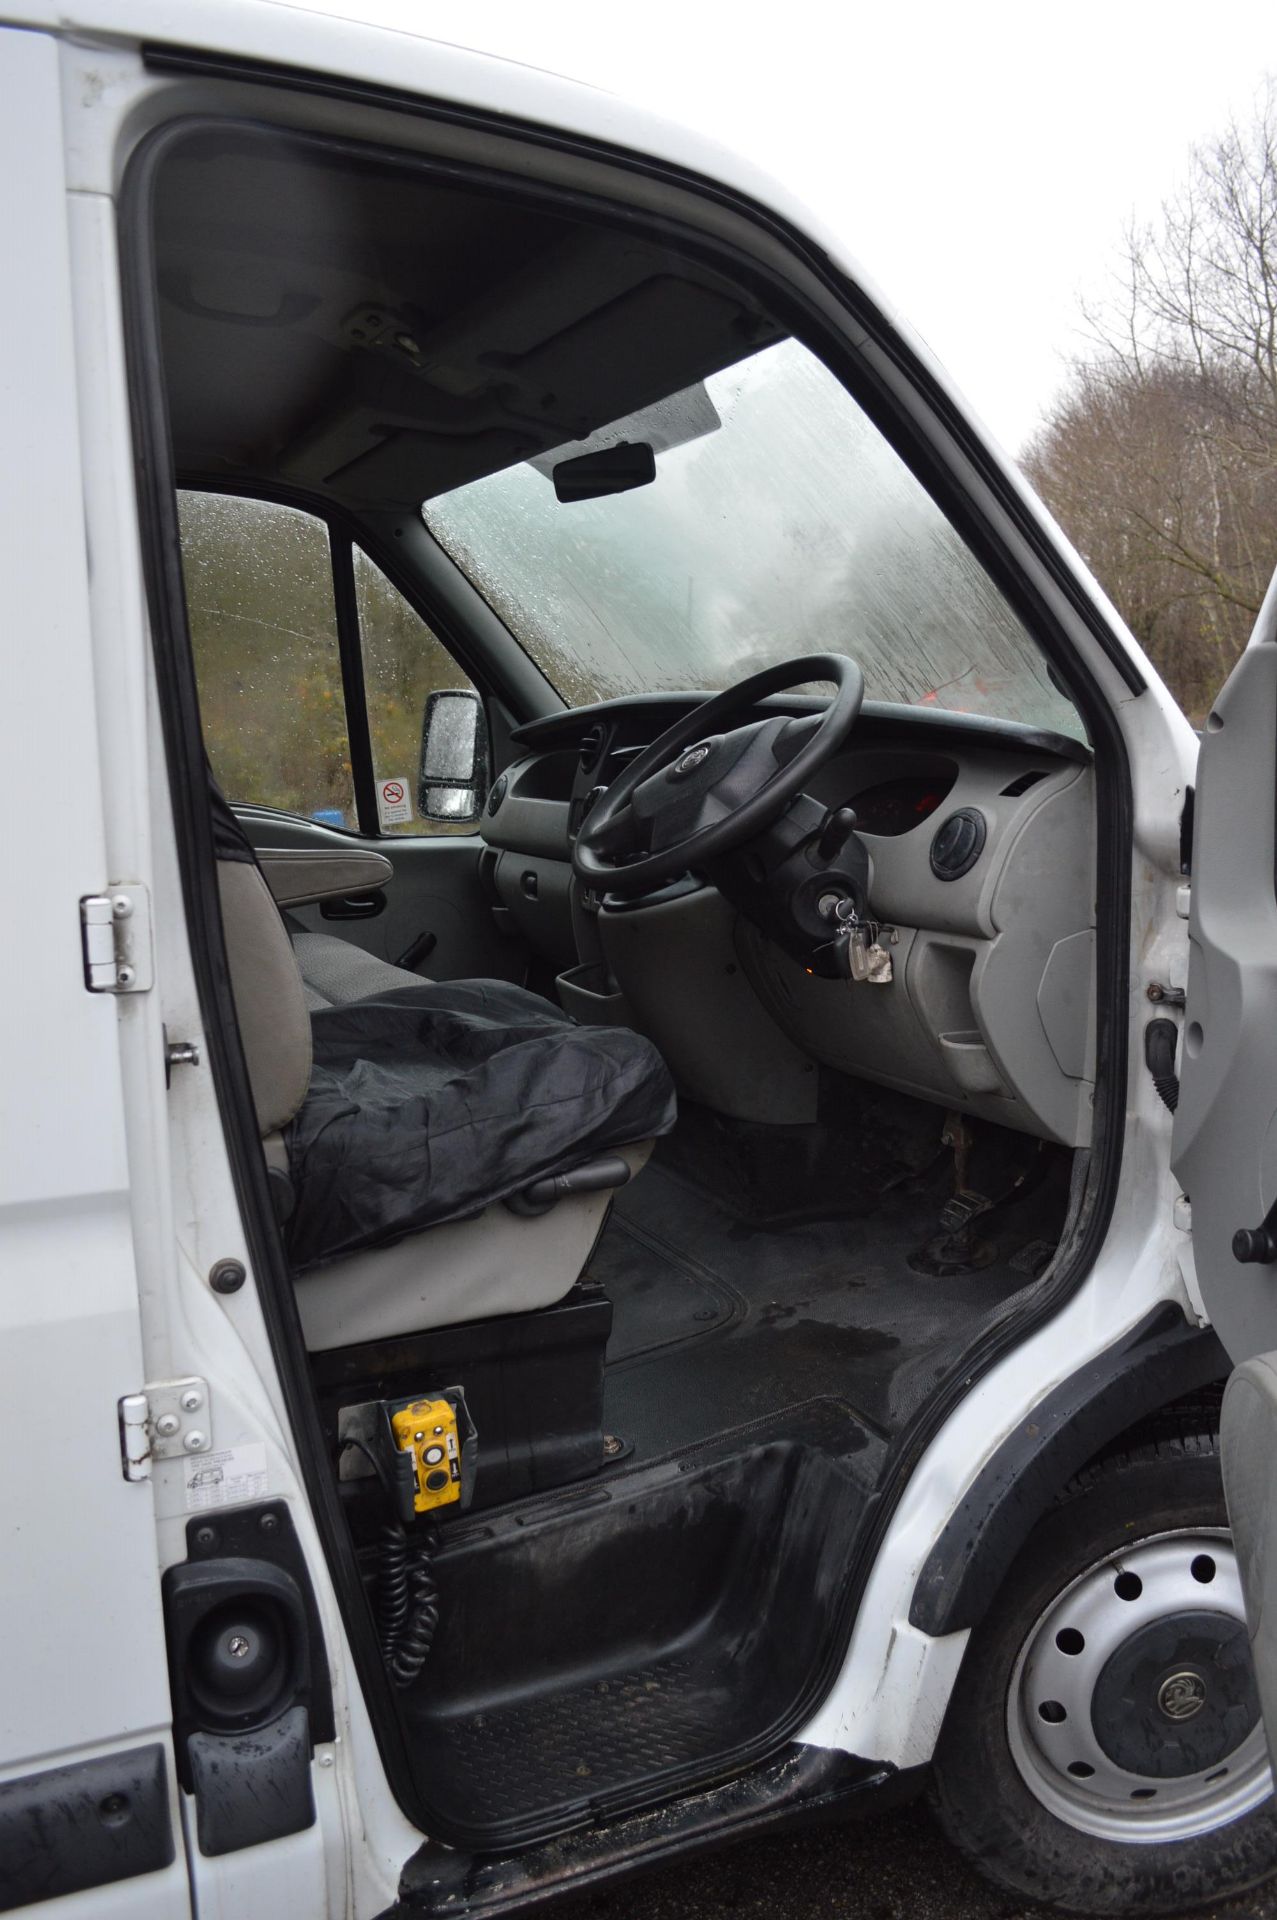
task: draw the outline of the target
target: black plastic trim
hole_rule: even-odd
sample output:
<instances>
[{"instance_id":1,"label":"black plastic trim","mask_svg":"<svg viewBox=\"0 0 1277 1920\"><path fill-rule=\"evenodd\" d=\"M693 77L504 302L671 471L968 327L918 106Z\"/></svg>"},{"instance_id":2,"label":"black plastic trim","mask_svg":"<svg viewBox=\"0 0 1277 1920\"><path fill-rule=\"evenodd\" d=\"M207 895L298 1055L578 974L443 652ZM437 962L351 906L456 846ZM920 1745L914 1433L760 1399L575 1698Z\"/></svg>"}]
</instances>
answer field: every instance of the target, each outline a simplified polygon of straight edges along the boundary
<instances>
[{"instance_id":1,"label":"black plastic trim","mask_svg":"<svg viewBox=\"0 0 1277 1920\"><path fill-rule=\"evenodd\" d=\"M363 665L361 635L354 576L352 539L333 524L332 515L326 515L331 557L334 598L348 736L358 824L363 837L377 837L381 831Z\"/></svg>"},{"instance_id":2,"label":"black plastic trim","mask_svg":"<svg viewBox=\"0 0 1277 1920\"><path fill-rule=\"evenodd\" d=\"M1004 1441L969 1489L931 1551L915 1589L909 1617L912 1626L935 1637L977 1625L987 1611L1026 1536L1070 1478L1101 1449L1148 1415L1183 1395L1226 1377L1231 1365L1214 1331L1192 1326L1169 1301L1151 1311L1118 1342L1089 1361L1034 1409L1031 1417Z\"/></svg>"},{"instance_id":3,"label":"black plastic trim","mask_svg":"<svg viewBox=\"0 0 1277 1920\"><path fill-rule=\"evenodd\" d=\"M1028 549L1134 694L1147 685L1010 480L989 457L926 368L894 336L878 310L797 231L739 195L639 156L585 143L559 140L541 128L527 138L651 177L719 204L786 245L797 269L814 276L841 307L838 325L788 279L766 270L770 294L807 315L806 337L820 340L823 353L923 482L1057 663L1089 724L1098 749L1097 946L1097 1055L1107 1069L1096 1088L1090 1177L1051 1276L1029 1304L1009 1305L935 1390L897 1444L891 1468L847 1577L841 1625L789 1724L771 1729L745 1749L723 1756L722 1769L739 1769L778 1752L829 1691L842 1660L866 1580L910 1473L968 1391L1010 1348L1047 1321L1082 1282L1103 1245L1118 1188L1127 1087L1132 796L1126 748L1111 708L1060 628L1059 617L1013 556L1017 545ZM328 1486L310 1484L343 1606L362 1617L352 1643L392 1784L406 1811L415 1804L406 1784L401 1728L385 1724L393 1709L381 1670L374 1671L364 1624L368 1608L352 1594L348 1545L329 1533L333 1520ZM408 109L419 118L436 111L432 102L244 62L151 50L146 57L160 70L200 72ZM967 485L951 478L952 454L937 452L849 334L849 316L898 368L1011 524L1010 540L991 528L985 509L971 507ZM223 1110L238 1166L249 1161L247 1082L227 990L216 1019L231 1022L234 1096L227 1087ZM759 279L765 270L742 247L712 242L684 222L648 214L647 225ZM272 1325L280 1374L301 1380L295 1301L281 1302ZM151 135L129 166L131 176L152 175L159 156L191 123L178 122ZM439 108L436 117L509 135L520 130L511 121ZM312 1452L313 1404L294 1416L306 1425L305 1470L317 1483L324 1468ZM557 200L595 214L608 205L596 194L558 192ZM263 1178L251 1168L244 1203L268 1215ZM662 1781L662 1793L671 1796L704 1780L703 1767ZM129 288L136 307L155 281L149 233L144 248L145 281ZM503 190L557 196L522 179ZM157 342L147 376L152 393L158 378ZM226 975L219 923L215 937L219 972ZM288 1290L272 1265L270 1292ZM174 783L191 775L177 762ZM191 917L197 951L201 926Z\"/></svg>"},{"instance_id":4,"label":"black plastic trim","mask_svg":"<svg viewBox=\"0 0 1277 1920\"><path fill-rule=\"evenodd\" d=\"M853 736L854 743L925 731L928 746L1009 748L1031 754L1044 754L1079 765L1091 765L1093 754L1085 742L1044 729L991 716L950 713L934 708L867 700L862 705ZM513 730L514 741L537 751L577 744L583 733L599 722L631 714L650 714L657 728L689 713L712 695L708 692L656 692L628 695L532 719ZM761 715L784 713L799 717L824 711L828 703L822 695L773 694L757 702L753 710Z\"/></svg>"},{"instance_id":5,"label":"black plastic trim","mask_svg":"<svg viewBox=\"0 0 1277 1920\"><path fill-rule=\"evenodd\" d=\"M309 1673L307 1703L314 1740L328 1743L336 1736L330 1673L319 1611L306 1559L287 1500L271 1500L196 1515L186 1521L187 1565L202 1564L221 1557L247 1557L263 1561L285 1572L297 1586L304 1612Z\"/></svg>"},{"instance_id":6,"label":"black plastic trim","mask_svg":"<svg viewBox=\"0 0 1277 1920\"><path fill-rule=\"evenodd\" d=\"M1185 876L1190 876L1192 871L1193 840L1195 817L1195 786L1189 785L1186 790L1180 818L1180 873Z\"/></svg>"},{"instance_id":7,"label":"black plastic trim","mask_svg":"<svg viewBox=\"0 0 1277 1920\"><path fill-rule=\"evenodd\" d=\"M648 1810L560 1837L544 1845L506 1854L471 1854L427 1842L405 1866L397 1902L379 1920L429 1920L433 1916L479 1916L538 1907L565 1892L595 1892L641 1872L669 1865L740 1839L881 1812L916 1795L923 1784L925 1769L900 1770L831 1750L794 1743L766 1764L656 1812Z\"/></svg>"},{"instance_id":8,"label":"black plastic trim","mask_svg":"<svg viewBox=\"0 0 1277 1920\"><path fill-rule=\"evenodd\" d=\"M311 1773L311 1739L305 1707L295 1706L252 1734L196 1733L189 1740L189 1761L196 1805L196 1832L200 1854L214 1857L236 1852L310 1829L316 1819Z\"/></svg>"},{"instance_id":9,"label":"black plastic trim","mask_svg":"<svg viewBox=\"0 0 1277 1920\"><path fill-rule=\"evenodd\" d=\"M987 838L987 825L983 814L974 807L963 807L950 814L936 829L932 837L929 853L929 863L933 874L943 882L952 882L962 877L976 865L984 849ZM965 849L956 856L941 852L941 836L956 822L961 822L969 828L969 838Z\"/></svg>"},{"instance_id":10,"label":"black plastic trim","mask_svg":"<svg viewBox=\"0 0 1277 1920\"><path fill-rule=\"evenodd\" d=\"M321 918L339 921L366 921L378 917L385 911L387 900L384 890L369 891L328 897L318 904Z\"/></svg>"},{"instance_id":11,"label":"black plastic trim","mask_svg":"<svg viewBox=\"0 0 1277 1920\"><path fill-rule=\"evenodd\" d=\"M168 1867L175 1858L165 1749L158 1743L33 1773L0 1783L0 1912L101 1887Z\"/></svg>"}]
</instances>

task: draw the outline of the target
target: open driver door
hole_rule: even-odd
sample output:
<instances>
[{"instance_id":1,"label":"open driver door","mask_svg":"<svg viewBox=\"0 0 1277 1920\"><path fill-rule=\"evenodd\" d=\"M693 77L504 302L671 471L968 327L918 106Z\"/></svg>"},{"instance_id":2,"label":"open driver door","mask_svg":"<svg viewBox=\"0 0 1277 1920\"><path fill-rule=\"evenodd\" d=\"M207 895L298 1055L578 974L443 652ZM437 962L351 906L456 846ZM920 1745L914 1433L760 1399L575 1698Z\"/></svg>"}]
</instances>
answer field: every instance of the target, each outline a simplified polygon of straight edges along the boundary
<instances>
[{"instance_id":1,"label":"open driver door","mask_svg":"<svg viewBox=\"0 0 1277 1920\"><path fill-rule=\"evenodd\" d=\"M1277 1750L1277 579L1273 580L1251 639L1210 712L1200 755L1195 813L1187 1000L1180 1051L1180 1095L1173 1128L1172 1168L1191 1202L1194 1256L1201 1295L1235 1368L1226 1391L1221 1429L1225 1487L1244 1587L1252 1647L1271 1750Z\"/></svg>"}]
</instances>

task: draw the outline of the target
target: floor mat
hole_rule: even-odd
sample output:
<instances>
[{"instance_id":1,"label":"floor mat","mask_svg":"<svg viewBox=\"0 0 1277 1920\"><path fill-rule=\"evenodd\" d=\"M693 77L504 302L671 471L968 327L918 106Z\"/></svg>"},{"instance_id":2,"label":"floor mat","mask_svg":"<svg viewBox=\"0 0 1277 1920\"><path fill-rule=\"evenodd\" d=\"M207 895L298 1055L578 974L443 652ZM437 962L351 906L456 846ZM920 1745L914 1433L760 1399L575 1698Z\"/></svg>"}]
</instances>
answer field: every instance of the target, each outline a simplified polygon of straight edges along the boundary
<instances>
[{"instance_id":1,"label":"floor mat","mask_svg":"<svg viewBox=\"0 0 1277 1920\"><path fill-rule=\"evenodd\" d=\"M591 1265L587 1277L602 1281L614 1305L613 1331L608 1346L609 1364L640 1357L664 1347L701 1339L744 1318L748 1303L724 1280L661 1243L635 1221L618 1217L602 1258Z\"/></svg>"},{"instance_id":2,"label":"floor mat","mask_svg":"<svg viewBox=\"0 0 1277 1920\"><path fill-rule=\"evenodd\" d=\"M457 1519L446 1532L436 1565L441 1615L431 1658L401 1699L407 1744L433 1831L470 1848L514 1847L586 1818L609 1818L721 1770L725 1758L789 1738L808 1712L811 1681L844 1633L845 1570L880 1486L891 1439L992 1316L1036 1282L1044 1252L1056 1243L1067 1199L1068 1162L1019 1137L963 1144L964 1183L1000 1202L980 1218L980 1266L941 1278L915 1270L954 1184L954 1154L939 1151L935 1118L879 1103L810 1130L740 1128L693 1110L632 1185L620 1192L589 1268L614 1303L604 1402L604 1425L634 1450L587 1482Z\"/></svg>"},{"instance_id":3,"label":"floor mat","mask_svg":"<svg viewBox=\"0 0 1277 1920\"><path fill-rule=\"evenodd\" d=\"M516 1844L547 1826L648 1798L656 1781L668 1787L758 1740L784 1739L801 1718L807 1690L840 1619L847 1556L872 1497L859 1463L874 1447L871 1439L838 1404L815 1401L674 1456L606 1474L571 1503L553 1495L455 1523L436 1558L440 1621L430 1659L401 1699L409 1748L434 1829L469 1845Z\"/></svg>"},{"instance_id":4,"label":"floor mat","mask_svg":"<svg viewBox=\"0 0 1277 1920\"><path fill-rule=\"evenodd\" d=\"M638 1458L658 1455L815 1395L848 1403L862 1421L884 1437L899 1430L987 1319L1034 1282L1045 1248L1055 1243L1065 1200L1064 1192L1036 1190L1000 1213L989 1265L960 1275L936 1278L913 1271L908 1258L934 1229L945 1189L931 1177L903 1180L883 1194L874 1213L762 1223L742 1216L665 1166L653 1164L620 1196L590 1267L613 1301L615 1315L605 1402L608 1430L634 1442Z\"/></svg>"}]
</instances>

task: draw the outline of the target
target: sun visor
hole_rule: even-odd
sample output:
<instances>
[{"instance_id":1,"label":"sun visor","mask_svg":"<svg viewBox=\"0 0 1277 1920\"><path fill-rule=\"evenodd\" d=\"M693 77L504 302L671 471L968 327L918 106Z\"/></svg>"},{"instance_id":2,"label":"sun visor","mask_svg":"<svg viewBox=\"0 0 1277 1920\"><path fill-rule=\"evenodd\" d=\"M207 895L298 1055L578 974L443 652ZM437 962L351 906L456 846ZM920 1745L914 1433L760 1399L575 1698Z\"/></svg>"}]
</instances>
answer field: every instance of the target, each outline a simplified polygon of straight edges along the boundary
<instances>
[{"instance_id":1,"label":"sun visor","mask_svg":"<svg viewBox=\"0 0 1277 1920\"><path fill-rule=\"evenodd\" d=\"M651 405L628 414L579 441L568 442L547 453L532 457L527 463L547 479L552 479L554 467L563 462L624 443L647 443L657 455L711 434L721 428L721 420L703 382L698 382Z\"/></svg>"}]
</instances>

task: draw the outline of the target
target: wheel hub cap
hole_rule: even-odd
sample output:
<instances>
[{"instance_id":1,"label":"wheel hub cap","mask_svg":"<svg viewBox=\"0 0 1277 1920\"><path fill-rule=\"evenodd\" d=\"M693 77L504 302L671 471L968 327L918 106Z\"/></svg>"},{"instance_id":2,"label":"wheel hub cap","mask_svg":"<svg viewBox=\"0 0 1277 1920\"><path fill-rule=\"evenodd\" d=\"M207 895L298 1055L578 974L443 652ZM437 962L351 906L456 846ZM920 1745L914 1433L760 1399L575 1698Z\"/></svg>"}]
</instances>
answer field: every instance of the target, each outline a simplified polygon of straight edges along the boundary
<instances>
[{"instance_id":1,"label":"wheel hub cap","mask_svg":"<svg viewBox=\"0 0 1277 1920\"><path fill-rule=\"evenodd\" d=\"M1096 1836L1137 1843L1186 1838L1215 1829L1260 1803L1273 1791L1235 1559L1227 1533L1199 1531L1159 1535L1106 1557L1081 1575L1050 1605L1029 1634L1016 1665L1008 1707L1008 1736L1019 1771L1035 1797L1069 1825Z\"/></svg>"},{"instance_id":2,"label":"wheel hub cap","mask_svg":"<svg viewBox=\"0 0 1277 1920\"><path fill-rule=\"evenodd\" d=\"M1220 1612L1186 1609L1157 1619L1131 1633L1111 1654L1095 1681L1090 1720L1096 1737L1113 1763L1130 1771L1166 1780L1209 1770L1227 1759L1257 1724L1260 1712L1245 1623Z\"/></svg>"},{"instance_id":3,"label":"wheel hub cap","mask_svg":"<svg viewBox=\"0 0 1277 1920\"><path fill-rule=\"evenodd\" d=\"M1207 1692L1205 1678L1194 1672L1185 1671L1169 1676L1158 1689L1157 1704L1165 1716L1175 1722L1181 1722L1194 1716L1206 1702Z\"/></svg>"}]
</instances>

